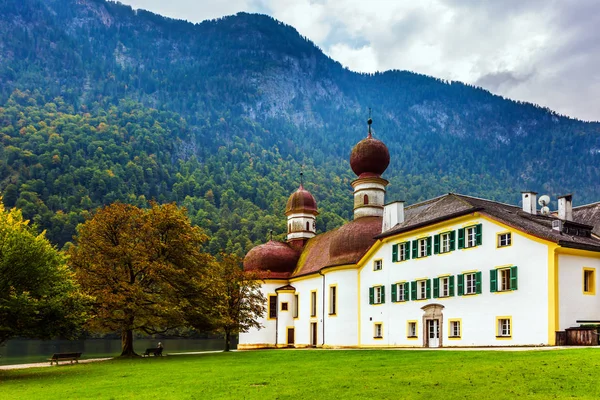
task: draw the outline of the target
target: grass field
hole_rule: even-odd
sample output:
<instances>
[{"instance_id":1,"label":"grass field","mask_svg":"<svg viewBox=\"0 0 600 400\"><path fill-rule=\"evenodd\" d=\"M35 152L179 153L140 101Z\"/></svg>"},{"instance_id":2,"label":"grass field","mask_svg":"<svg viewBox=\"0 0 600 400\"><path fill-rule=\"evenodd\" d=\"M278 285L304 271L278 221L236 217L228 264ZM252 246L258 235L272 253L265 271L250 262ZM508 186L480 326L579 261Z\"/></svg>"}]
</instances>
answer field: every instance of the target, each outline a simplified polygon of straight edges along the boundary
<instances>
[{"instance_id":1,"label":"grass field","mask_svg":"<svg viewBox=\"0 0 600 400\"><path fill-rule=\"evenodd\" d=\"M219 353L139 359L118 359L103 362L21 370L0 371L0 399L346 399L350 398L397 399L508 399L523 397L532 399L577 398L600 399L600 348L545 351L443 351L357 350L353 351L289 350Z\"/></svg>"}]
</instances>

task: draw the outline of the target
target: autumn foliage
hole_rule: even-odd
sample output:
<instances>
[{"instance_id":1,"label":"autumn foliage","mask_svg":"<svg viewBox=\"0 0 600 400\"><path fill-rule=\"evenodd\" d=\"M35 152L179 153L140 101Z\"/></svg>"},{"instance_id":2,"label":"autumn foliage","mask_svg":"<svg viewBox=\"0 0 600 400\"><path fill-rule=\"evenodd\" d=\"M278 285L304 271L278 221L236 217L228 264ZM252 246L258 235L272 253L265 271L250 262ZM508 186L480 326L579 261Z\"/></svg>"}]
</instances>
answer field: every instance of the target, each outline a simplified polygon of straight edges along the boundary
<instances>
[{"instance_id":1,"label":"autumn foliage","mask_svg":"<svg viewBox=\"0 0 600 400\"><path fill-rule=\"evenodd\" d=\"M191 303L196 304L200 310L209 308L205 303L210 300L216 287L211 278L214 264L213 257L202 252L202 247L208 238L200 228L191 225L184 209L172 204L152 204L150 209L143 209L130 205L115 203L101 209L89 220L79 226L74 246L70 250L70 261L83 290L94 299L92 317L89 322L89 329L102 332L122 332L122 355L134 355L133 342L133 331L141 331L150 334L167 332L172 329L187 325L185 311Z\"/></svg>"}]
</instances>

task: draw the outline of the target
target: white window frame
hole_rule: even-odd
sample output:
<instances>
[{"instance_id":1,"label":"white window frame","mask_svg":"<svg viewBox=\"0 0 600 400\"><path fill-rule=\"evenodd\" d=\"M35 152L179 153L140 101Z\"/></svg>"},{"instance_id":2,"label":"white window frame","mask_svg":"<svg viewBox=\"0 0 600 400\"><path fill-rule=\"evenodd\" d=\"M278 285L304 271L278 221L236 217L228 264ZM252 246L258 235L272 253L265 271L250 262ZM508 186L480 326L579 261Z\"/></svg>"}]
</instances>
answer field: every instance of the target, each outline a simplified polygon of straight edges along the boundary
<instances>
[{"instance_id":1,"label":"white window frame","mask_svg":"<svg viewBox=\"0 0 600 400\"><path fill-rule=\"evenodd\" d=\"M418 258L426 257L427 255L427 242L428 242L427 238L421 238L423 239L418 239Z\"/></svg>"},{"instance_id":2,"label":"white window frame","mask_svg":"<svg viewBox=\"0 0 600 400\"><path fill-rule=\"evenodd\" d=\"M476 273L474 272L472 273L465 273L464 276L464 293L465 295L476 294L477 292L476 277Z\"/></svg>"},{"instance_id":3,"label":"white window frame","mask_svg":"<svg viewBox=\"0 0 600 400\"><path fill-rule=\"evenodd\" d=\"M457 320L451 320L450 323L450 337L455 338L460 338L461 336L461 321Z\"/></svg>"},{"instance_id":4,"label":"white window frame","mask_svg":"<svg viewBox=\"0 0 600 400\"><path fill-rule=\"evenodd\" d=\"M506 233L502 233L498 234L498 241L497 246L498 248L503 247L507 247L512 245L512 237L511 232L504 232Z\"/></svg>"},{"instance_id":5,"label":"white window frame","mask_svg":"<svg viewBox=\"0 0 600 400\"><path fill-rule=\"evenodd\" d=\"M311 299L310 305L311 307L311 312L310 316L312 317L316 317L317 315L317 291L311 291L310 299Z\"/></svg>"},{"instance_id":6,"label":"white window frame","mask_svg":"<svg viewBox=\"0 0 600 400\"><path fill-rule=\"evenodd\" d=\"M337 313L337 285L331 285L329 288L329 315L336 315Z\"/></svg>"},{"instance_id":7,"label":"white window frame","mask_svg":"<svg viewBox=\"0 0 600 400\"><path fill-rule=\"evenodd\" d=\"M419 300L428 298L427 297L427 280L418 280L417 283L417 299Z\"/></svg>"},{"instance_id":8,"label":"white window frame","mask_svg":"<svg viewBox=\"0 0 600 400\"><path fill-rule=\"evenodd\" d=\"M501 268L503 269L498 269L498 273L497 277L498 281L498 291L510 291L511 289L511 269L509 268Z\"/></svg>"},{"instance_id":9,"label":"white window frame","mask_svg":"<svg viewBox=\"0 0 600 400\"><path fill-rule=\"evenodd\" d=\"M417 333L417 322L413 321L409 321L407 325L407 337L409 337L413 338L418 336Z\"/></svg>"},{"instance_id":10,"label":"white window frame","mask_svg":"<svg viewBox=\"0 0 600 400\"><path fill-rule=\"evenodd\" d=\"M450 232L448 232L440 234L440 250L439 248L440 253L445 253L450 252L450 248L451 234Z\"/></svg>"},{"instance_id":11,"label":"white window frame","mask_svg":"<svg viewBox=\"0 0 600 400\"><path fill-rule=\"evenodd\" d=\"M382 286L375 286L374 289L373 304L382 304L382 296L381 296L383 288Z\"/></svg>"},{"instance_id":12,"label":"white window frame","mask_svg":"<svg viewBox=\"0 0 600 400\"><path fill-rule=\"evenodd\" d=\"M405 287L404 283L397 283L396 286L396 301L399 302L406 301L406 296Z\"/></svg>"},{"instance_id":13,"label":"white window frame","mask_svg":"<svg viewBox=\"0 0 600 400\"><path fill-rule=\"evenodd\" d=\"M383 338L383 327L382 329L383 324L381 323L375 323L374 326L374 338L380 339Z\"/></svg>"},{"instance_id":14,"label":"white window frame","mask_svg":"<svg viewBox=\"0 0 600 400\"><path fill-rule=\"evenodd\" d=\"M293 314L293 318L298 318L299 314L299 295L297 294L296 293L294 297Z\"/></svg>"},{"instance_id":15,"label":"white window frame","mask_svg":"<svg viewBox=\"0 0 600 400\"><path fill-rule=\"evenodd\" d=\"M469 248L474 247L477 245L477 237L476 239L477 230L476 226L472 226L465 228L465 248Z\"/></svg>"},{"instance_id":16,"label":"white window frame","mask_svg":"<svg viewBox=\"0 0 600 400\"><path fill-rule=\"evenodd\" d=\"M398 251L399 253L397 257L398 259L398 261L403 261L407 260L406 255L410 250L410 242L402 242L404 243L400 243L398 247Z\"/></svg>"},{"instance_id":17,"label":"white window frame","mask_svg":"<svg viewBox=\"0 0 600 400\"><path fill-rule=\"evenodd\" d=\"M378 271L382 270L382 266L383 264L382 259L376 259L378 260L374 260L373 269L374 271Z\"/></svg>"},{"instance_id":18,"label":"white window frame","mask_svg":"<svg viewBox=\"0 0 600 400\"><path fill-rule=\"evenodd\" d=\"M439 296L442 297L449 297L450 295L450 278L446 276L447 277L443 277L439 278Z\"/></svg>"},{"instance_id":19,"label":"white window frame","mask_svg":"<svg viewBox=\"0 0 600 400\"><path fill-rule=\"evenodd\" d=\"M512 332L511 319L509 318L499 318L498 321L497 332L497 336L500 337L510 337L512 336Z\"/></svg>"}]
</instances>

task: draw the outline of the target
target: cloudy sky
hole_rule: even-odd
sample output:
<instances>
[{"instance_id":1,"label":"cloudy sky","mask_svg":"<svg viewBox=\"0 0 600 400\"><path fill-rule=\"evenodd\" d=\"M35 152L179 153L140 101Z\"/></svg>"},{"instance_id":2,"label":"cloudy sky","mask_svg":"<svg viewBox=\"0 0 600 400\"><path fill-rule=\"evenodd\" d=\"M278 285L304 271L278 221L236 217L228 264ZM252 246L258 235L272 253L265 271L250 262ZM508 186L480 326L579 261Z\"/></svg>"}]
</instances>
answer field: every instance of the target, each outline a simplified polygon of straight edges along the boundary
<instances>
[{"instance_id":1,"label":"cloudy sky","mask_svg":"<svg viewBox=\"0 0 600 400\"><path fill-rule=\"evenodd\" d=\"M197 22L242 11L264 13L295 27L300 33L313 41L331 57L352 70L366 72L382 71L392 69L408 70L450 80L457 80L481 86L493 92L510 98L532 102L553 109L559 113L585 120L600 121L600 1L591 0L318 0L119 0L136 8L146 9L165 16Z\"/></svg>"}]
</instances>

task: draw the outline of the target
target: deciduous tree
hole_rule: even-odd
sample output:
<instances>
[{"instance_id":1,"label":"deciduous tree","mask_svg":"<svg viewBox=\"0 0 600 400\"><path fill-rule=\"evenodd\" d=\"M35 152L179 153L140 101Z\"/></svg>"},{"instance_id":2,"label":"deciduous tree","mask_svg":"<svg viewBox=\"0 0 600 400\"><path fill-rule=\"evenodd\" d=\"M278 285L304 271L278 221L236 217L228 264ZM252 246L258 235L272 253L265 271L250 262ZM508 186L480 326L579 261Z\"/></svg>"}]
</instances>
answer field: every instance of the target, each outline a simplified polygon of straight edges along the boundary
<instances>
[{"instance_id":1,"label":"deciduous tree","mask_svg":"<svg viewBox=\"0 0 600 400\"><path fill-rule=\"evenodd\" d=\"M70 250L70 259L83 289L94 298L90 328L99 331L109 332L120 331L122 336L122 356L135 356L133 345L133 332L137 330L150 334L163 333L186 324L185 308L192 301L197 305L209 300L214 289L209 273L214 260L211 256L202 252L202 245L208 239L200 228L191 225L185 210L173 204L160 205L153 203L149 209L143 209L130 205L114 203L99 210L94 216L79 227L74 246Z\"/></svg>"},{"instance_id":2,"label":"deciduous tree","mask_svg":"<svg viewBox=\"0 0 600 400\"><path fill-rule=\"evenodd\" d=\"M85 297L81 295L75 282L72 272L68 269L64 255L50 244L43 233L38 235L33 227L23 218L21 212L15 209L9 211L5 209L0 198L0 344L13 337L23 337L47 339L57 336L72 337L79 331L86 317Z\"/></svg>"}]
</instances>

